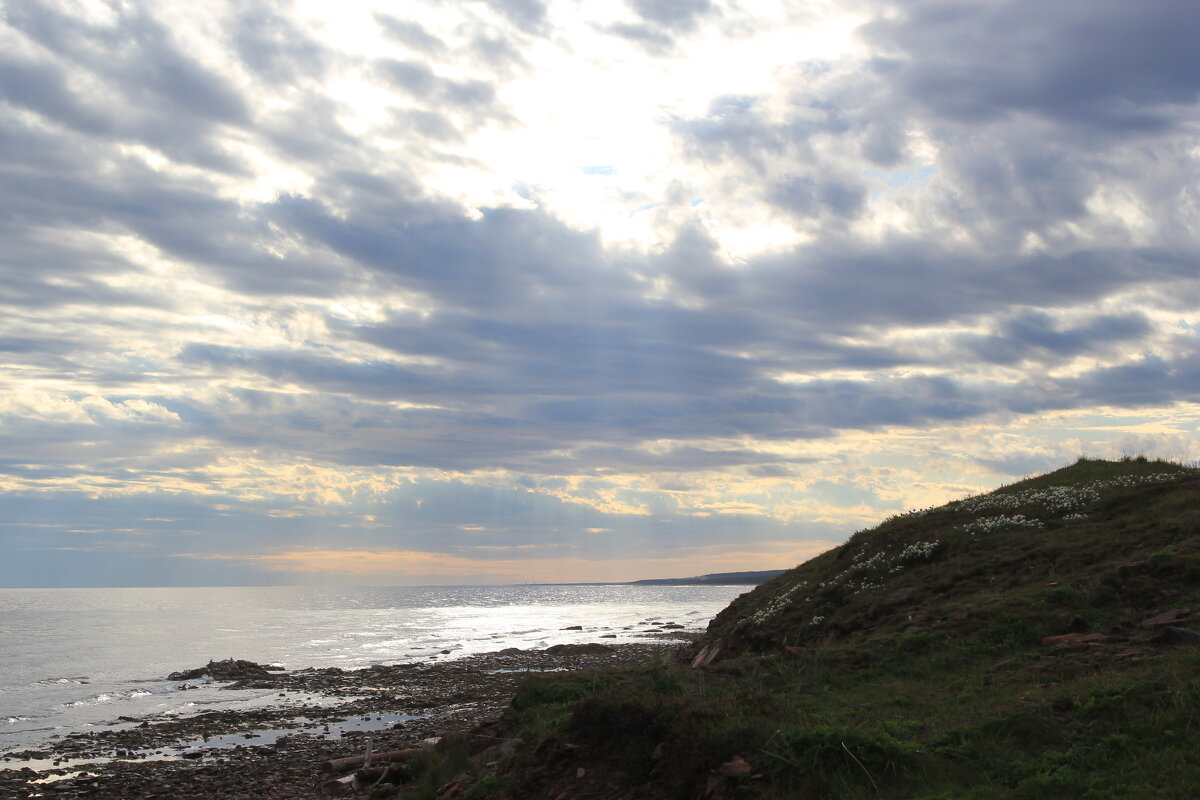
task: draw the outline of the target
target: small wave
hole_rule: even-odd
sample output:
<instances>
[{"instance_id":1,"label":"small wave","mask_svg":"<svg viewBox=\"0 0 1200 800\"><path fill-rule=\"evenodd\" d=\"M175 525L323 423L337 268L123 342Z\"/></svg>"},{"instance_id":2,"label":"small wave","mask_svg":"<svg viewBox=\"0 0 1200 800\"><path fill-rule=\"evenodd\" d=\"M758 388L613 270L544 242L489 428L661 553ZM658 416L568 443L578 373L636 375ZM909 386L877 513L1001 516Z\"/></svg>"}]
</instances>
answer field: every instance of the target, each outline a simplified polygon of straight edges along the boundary
<instances>
[{"instance_id":1,"label":"small wave","mask_svg":"<svg viewBox=\"0 0 1200 800\"><path fill-rule=\"evenodd\" d=\"M90 678L87 676L77 676L75 677L60 677L43 679L36 682L40 685L50 686L57 685L85 685L90 683Z\"/></svg>"},{"instance_id":2,"label":"small wave","mask_svg":"<svg viewBox=\"0 0 1200 800\"><path fill-rule=\"evenodd\" d=\"M63 707L76 707L103 703L111 701L113 698L112 694L105 693L93 697L76 701L67 702L62 704Z\"/></svg>"},{"instance_id":3,"label":"small wave","mask_svg":"<svg viewBox=\"0 0 1200 800\"><path fill-rule=\"evenodd\" d=\"M132 699L151 695L154 693L141 689L116 692L106 692L92 697L79 700L62 703L62 707L75 707L97 705L123 699Z\"/></svg>"},{"instance_id":4,"label":"small wave","mask_svg":"<svg viewBox=\"0 0 1200 800\"><path fill-rule=\"evenodd\" d=\"M29 721L30 717L20 716L8 716L5 721L9 724L13 724L24 721Z\"/></svg>"}]
</instances>

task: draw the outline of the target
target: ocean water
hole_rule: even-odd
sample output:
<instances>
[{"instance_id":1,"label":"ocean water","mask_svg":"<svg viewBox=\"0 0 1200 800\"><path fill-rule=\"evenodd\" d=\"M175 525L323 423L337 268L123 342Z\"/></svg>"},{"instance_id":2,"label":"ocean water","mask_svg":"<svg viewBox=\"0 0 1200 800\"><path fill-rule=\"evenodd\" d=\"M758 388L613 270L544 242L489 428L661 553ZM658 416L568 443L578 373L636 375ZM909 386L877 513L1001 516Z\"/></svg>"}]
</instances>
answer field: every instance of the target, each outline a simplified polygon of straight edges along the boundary
<instances>
[{"instance_id":1,"label":"ocean water","mask_svg":"<svg viewBox=\"0 0 1200 800\"><path fill-rule=\"evenodd\" d=\"M178 681L165 681L166 674L230 657L283 665L288 669L335 666L350 669L379 664L443 661L506 648L542 648L560 643L646 641L648 623L672 621L696 633L747 586L534 586L439 587L38 589L0 589L0 735L0 753L37 746L55 736L150 714L190 714L209 709L272 705L275 694L268 689L228 692L211 685L181 692ZM584 630L563 630L579 624Z\"/></svg>"}]
</instances>

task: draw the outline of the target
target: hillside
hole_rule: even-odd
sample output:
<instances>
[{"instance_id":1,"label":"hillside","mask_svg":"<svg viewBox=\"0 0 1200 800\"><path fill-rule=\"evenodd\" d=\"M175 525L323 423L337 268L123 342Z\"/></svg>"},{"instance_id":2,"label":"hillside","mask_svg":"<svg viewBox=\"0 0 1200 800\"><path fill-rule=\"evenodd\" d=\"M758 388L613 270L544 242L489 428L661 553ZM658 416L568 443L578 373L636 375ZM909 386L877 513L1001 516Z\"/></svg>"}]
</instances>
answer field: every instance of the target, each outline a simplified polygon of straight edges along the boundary
<instances>
[{"instance_id":1,"label":"hillside","mask_svg":"<svg viewBox=\"0 0 1200 800\"><path fill-rule=\"evenodd\" d=\"M487 798L924 798L1191 798L1200 784L1200 518L1200 469L1136 458L1113 462L1089 460L982 495L892 518L741 596L713 621L706 638L674 662L658 662L641 671L561 674L531 680L519 691L507 716L488 734L522 739L523 746L471 761L467 739L447 741L404 796L438 796L438 780L462 773L442 797Z\"/></svg>"},{"instance_id":2,"label":"hillside","mask_svg":"<svg viewBox=\"0 0 1200 800\"><path fill-rule=\"evenodd\" d=\"M1075 465L937 508L908 512L851 537L848 542L791 570L734 601L710 626L710 635L718 637L735 632L757 651L786 644L836 646L866 643L885 635L940 630L963 636L995 635L1000 620L1032 644L1042 636L1071 632L1062 626L1118 632L1136 626L1146 611L1166 603L1200 579L1200 505L1200 471L1168 463L1133 459L1123 462L1080 460ZM727 644L745 646L734 637Z\"/></svg>"}]
</instances>

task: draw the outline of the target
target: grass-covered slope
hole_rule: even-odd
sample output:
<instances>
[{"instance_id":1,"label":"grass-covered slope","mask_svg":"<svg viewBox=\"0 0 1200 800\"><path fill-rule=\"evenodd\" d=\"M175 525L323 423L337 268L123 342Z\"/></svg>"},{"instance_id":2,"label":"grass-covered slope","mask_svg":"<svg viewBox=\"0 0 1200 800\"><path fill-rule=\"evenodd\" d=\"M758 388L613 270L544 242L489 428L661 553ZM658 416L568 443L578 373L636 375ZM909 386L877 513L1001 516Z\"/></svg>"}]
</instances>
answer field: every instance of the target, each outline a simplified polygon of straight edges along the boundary
<instances>
[{"instance_id":1,"label":"grass-covered slope","mask_svg":"<svg viewBox=\"0 0 1200 800\"><path fill-rule=\"evenodd\" d=\"M737 630L758 651L783 644L832 647L868 643L890 634L942 631L960 636L1036 644L1041 637L1078 629L1114 631L1136 625L1155 604L1172 604L1173 593L1196 587L1200 573L1200 471L1165 462L1132 459L1116 462L1089 460L976 497L894 517L740 597L713 621L709 632L717 637Z\"/></svg>"},{"instance_id":2,"label":"grass-covered slope","mask_svg":"<svg viewBox=\"0 0 1200 800\"><path fill-rule=\"evenodd\" d=\"M974 498L893 518L739 598L711 624L708 638L683 660L655 664L642 672L563 674L532 680L521 690L498 734L523 738L524 746L455 765L464 773L455 790L469 798L942 798L1193 798L1200 787L1200 615L1200 470L1138 458L1117 462L1087 461ZM436 771L415 794L435 795Z\"/></svg>"}]
</instances>

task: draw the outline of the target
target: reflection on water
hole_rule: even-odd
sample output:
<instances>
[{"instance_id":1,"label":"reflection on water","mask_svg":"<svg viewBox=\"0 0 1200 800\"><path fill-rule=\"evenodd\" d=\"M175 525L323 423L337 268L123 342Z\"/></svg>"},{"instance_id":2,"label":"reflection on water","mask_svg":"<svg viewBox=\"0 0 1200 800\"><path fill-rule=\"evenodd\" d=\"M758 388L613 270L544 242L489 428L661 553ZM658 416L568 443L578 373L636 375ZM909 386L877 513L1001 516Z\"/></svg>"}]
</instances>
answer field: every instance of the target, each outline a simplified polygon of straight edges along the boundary
<instances>
[{"instance_id":1,"label":"reflection on water","mask_svg":"<svg viewBox=\"0 0 1200 800\"><path fill-rule=\"evenodd\" d=\"M44 741L47 735L149 714L188 714L207 708L268 706L276 700L269 690L231 693L197 680L198 688L180 691L180 683L162 680L167 673L227 658L243 658L263 663L280 662L289 669L336 666L349 669L380 663L437 662L504 648L544 648L559 643L644 641L649 629L671 621L694 633L747 587L614 586L392 587L312 588L308 587L0 590L0 640L20 645L0 647L0 716L0 751L14 750Z\"/></svg>"}]
</instances>

